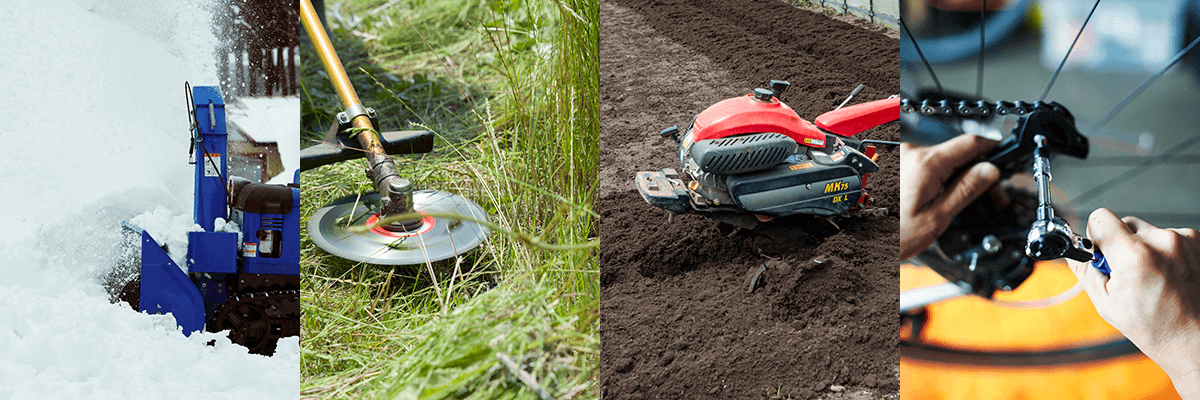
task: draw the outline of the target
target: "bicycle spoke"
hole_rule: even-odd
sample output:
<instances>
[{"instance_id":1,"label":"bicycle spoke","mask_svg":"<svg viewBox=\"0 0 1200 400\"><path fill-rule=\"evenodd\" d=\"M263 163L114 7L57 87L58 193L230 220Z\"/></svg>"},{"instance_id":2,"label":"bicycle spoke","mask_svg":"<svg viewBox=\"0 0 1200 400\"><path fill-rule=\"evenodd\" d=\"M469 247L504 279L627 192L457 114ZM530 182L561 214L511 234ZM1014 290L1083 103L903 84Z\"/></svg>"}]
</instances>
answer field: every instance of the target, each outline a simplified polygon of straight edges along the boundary
<instances>
[{"instance_id":1,"label":"bicycle spoke","mask_svg":"<svg viewBox=\"0 0 1200 400\"><path fill-rule=\"evenodd\" d=\"M925 57L918 44L915 37L911 33L904 22L902 16L899 20L901 26L908 37L913 44L921 61L928 71L938 89L939 93L945 98L945 93L941 84L932 67Z\"/></svg>"},{"instance_id":2,"label":"bicycle spoke","mask_svg":"<svg viewBox=\"0 0 1200 400\"><path fill-rule=\"evenodd\" d=\"M984 62L985 50L985 21L987 4L987 0L983 0L982 6L980 12L979 28L980 38L980 46L977 67L977 84L976 99L982 99Z\"/></svg>"},{"instance_id":3,"label":"bicycle spoke","mask_svg":"<svg viewBox=\"0 0 1200 400\"><path fill-rule=\"evenodd\" d=\"M1096 0L1094 5L1074 39L1062 60L1056 69L1038 100L1039 102L1044 101L1069 57L1070 54L1074 47L1098 6L1101 0Z\"/></svg>"}]
</instances>

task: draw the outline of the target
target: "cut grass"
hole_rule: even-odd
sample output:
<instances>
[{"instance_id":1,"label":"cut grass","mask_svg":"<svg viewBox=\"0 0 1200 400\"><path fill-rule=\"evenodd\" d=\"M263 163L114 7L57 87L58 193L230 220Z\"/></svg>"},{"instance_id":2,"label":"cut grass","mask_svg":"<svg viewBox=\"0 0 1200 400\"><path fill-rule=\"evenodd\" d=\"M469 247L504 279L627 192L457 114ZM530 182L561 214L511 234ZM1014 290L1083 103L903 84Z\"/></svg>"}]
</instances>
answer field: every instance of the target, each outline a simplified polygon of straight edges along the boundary
<instances>
[{"instance_id":1,"label":"cut grass","mask_svg":"<svg viewBox=\"0 0 1200 400\"><path fill-rule=\"evenodd\" d=\"M472 2L430 1L399 2L372 15L383 0L348 0L341 5L342 21L364 17L352 27L333 28L333 37L364 104L378 109L410 111L411 117L386 116L382 130L425 126L440 135L434 155L394 157L403 175L420 187L455 192L481 204L497 225L544 243L567 246L594 243L593 221L598 133L598 4L597 0ZM599 283L595 249L587 248L562 251L541 250L516 236L493 234L481 247L456 260L417 267L385 267L356 264L319 251L305 235L302 244L302 299L303 307L302 396L317 398L477 398L481 399L596 398L599 392L591 379L599 344L598 325ZM304 174L303 216L340 197L373 190L362 160L321 167ZM304 147L321 136L339 107L319 66L304 65ZM405 88L399 82L415 78L428 85ZM337 26L339 18L330 13L331 24Z\"/></svg>"}]
</instances>

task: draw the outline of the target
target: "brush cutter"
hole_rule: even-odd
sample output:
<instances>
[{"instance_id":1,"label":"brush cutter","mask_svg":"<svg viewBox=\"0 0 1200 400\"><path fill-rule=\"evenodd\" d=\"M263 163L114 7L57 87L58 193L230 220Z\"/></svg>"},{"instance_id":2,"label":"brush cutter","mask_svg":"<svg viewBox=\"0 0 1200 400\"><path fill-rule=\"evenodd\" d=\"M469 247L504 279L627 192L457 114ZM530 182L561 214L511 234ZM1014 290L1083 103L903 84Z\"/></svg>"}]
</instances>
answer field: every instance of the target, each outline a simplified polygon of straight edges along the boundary
<instances>
[{"instance_id":1,"label":"brush cutter","mask_svg":"<svg viewBox=\"0 0 1200 400\"><path fill-rule=\"evenodd\" d=\"M390 265L410 265L443 260L462 254L480 245L489 232L485 226L454 217L463 216L482 221L488 218L480 206L458 195L434 190L415 190L411 182L401 176L389 154L408 154L430 152L433 146L433 133L426 131L377 132L378 123L374 109L362 105L310 0L301 0L301 21L345 109L338 114L323 143L301 151L301 169L305 170L336 162L362 157L367 159L375 192L348 196L335 201L313 213L309 219L308 229L310 237L318 247L342 258L373 264ZM388 221L398 217L402 219L378 225L381 219ZM350 227L369 227L359 233Z\"/></svg>"},{"instance_id":2,"label":"brush cutter","mask_svg":"<svg viewBox=\"0 0 1200 400\"><path fill-rule=\"evenodd\" d=\"M828 216L842 215L885 214L886 209L874 208L865 187L869 175L879 170L875 144L897 145L893 142L853 139L853 135L899 118L900 99L895 97L839 108L818 116L815 124L803 119L777 97L791 86L787 81L770 81L770 89L758 88L751 93L719 102L697 115L683 133L675 126L664 129L659 134L678 143L680 169L637 172L636 185L641 195L649 204L677 213L693 213L745 228L753 228L760 223L779 217L801 214Z\"/></svg>"}]
</instances>

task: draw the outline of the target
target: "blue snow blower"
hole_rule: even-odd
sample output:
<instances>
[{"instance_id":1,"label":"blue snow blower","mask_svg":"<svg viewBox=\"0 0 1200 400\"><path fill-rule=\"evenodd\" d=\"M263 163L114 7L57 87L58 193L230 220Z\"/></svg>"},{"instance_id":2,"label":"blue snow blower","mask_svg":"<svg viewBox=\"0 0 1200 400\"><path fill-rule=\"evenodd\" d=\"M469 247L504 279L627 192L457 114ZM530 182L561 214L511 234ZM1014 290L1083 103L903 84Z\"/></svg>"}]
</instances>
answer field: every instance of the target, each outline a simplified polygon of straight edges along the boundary
<instances>
[{"instance_id":1,"label":"blue snow blower","mask_svg":"<svg viewBox=\"0 0 1200 400\"><path fill-rule=\"evenodd\" d=\"M140 273L124 286L117 298L146 313L171 313L186 335L203 329L213 333L229 329L231 341L248 347L252 353L272 355L279 338L300 335L299 275L300 239L300 206L299 171L295 173L293 184L281 185L258 183L227 175L225 106L218 87L200 86L193 88L185 84L192 127L192 161L195 171L194 221L205 231L189 232L186 268L182 268L169 257L167 249L141 228L126 222L125 231L140 238ZM217 219L230 222L218 228Z\"/></svg>"}]
</instances>

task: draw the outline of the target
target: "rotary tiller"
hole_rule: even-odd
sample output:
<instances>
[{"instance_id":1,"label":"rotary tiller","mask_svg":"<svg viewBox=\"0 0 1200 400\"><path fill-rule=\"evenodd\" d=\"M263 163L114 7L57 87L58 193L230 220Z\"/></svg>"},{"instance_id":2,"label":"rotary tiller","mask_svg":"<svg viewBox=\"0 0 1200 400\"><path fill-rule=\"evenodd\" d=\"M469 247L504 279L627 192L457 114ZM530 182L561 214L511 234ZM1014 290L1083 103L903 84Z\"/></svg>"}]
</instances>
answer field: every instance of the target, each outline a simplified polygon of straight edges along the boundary
<instances>
[{"instance_id":1,"label":"rotary tiller","mask_svg":"<svg viewBox=\"0 0 1200 400\"><path fill-rule=\"evenodd\" d=\"M826 216L887 213L884 209L874 208L865 187L869 175L879 170L875 144L897 145L895 142L854 139L853 135L900 118L900 99L896 96L833 110L816 117L815 124L802 118L777 97L791 86L786 81L771 81L769 89L759 88L748 94L718 102L696 116L680 138L680 128L673 126L662 130L659 134L678 142L680 167L636 173L636 185L641 195L649 204L677 213L693 213L748 229L778 217L802 214Z\"/></svg>"}]
</instances>

